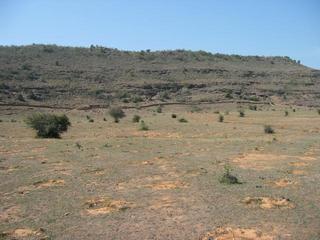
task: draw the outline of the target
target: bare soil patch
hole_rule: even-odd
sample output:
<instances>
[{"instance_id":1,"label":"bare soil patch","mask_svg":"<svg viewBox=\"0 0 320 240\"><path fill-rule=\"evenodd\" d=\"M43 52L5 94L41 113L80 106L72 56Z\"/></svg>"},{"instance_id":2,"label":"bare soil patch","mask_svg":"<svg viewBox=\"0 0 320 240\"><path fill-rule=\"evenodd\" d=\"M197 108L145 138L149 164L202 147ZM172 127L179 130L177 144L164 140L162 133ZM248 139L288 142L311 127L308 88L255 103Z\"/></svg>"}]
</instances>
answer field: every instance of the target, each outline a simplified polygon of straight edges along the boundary
<instances>
[{"instance_id":1,"label":"bare soil patch","mask_svg":"<svg viewBox=\"0 0 320 240\"><path fill-rule=\"evenodd\" d=\"M48 179L50 180L40 181L33 184L36 188L46 188L56 186L63 186L65 183L65 181L61 179Z\"/></svg>"},{"instance_id":2,"label":"bare soil patch","mask_svg":"<svg viewBox=\"0 0 320 240\"><path fill-rule=\"evenodd\" d=\"M132 207L134 205L131 203L127 202L123 200L114 200L107 198L97 198L89 200L85 203L87 214L92 215L99 215L111 213L111 212L122 211Z\"/></svg>"},{"instance_id":3,"label":"bare soil patch","mask_svg":"<svg viewBox=\"0 0 320 240\"><path fill-rule=\"evenodd\" d=\"M285 178L283 179L279 179L273 182L273 184L277 187L286 187L290 185L294 185L298 183L296 182Z\"/></svg>"},{"instance_id":4,"label":"bare soil patch","mask_svg":"<svg viewBox=\"0 0 320 240\"><path fill-rule=\"evenodd\" d=\"M270 154L256 153L249 153L233 158L233 162L239 165L239 167L246 169L250 168L251 169L260 170L269 169L273 167L274 165L280 161L286 160L293 156L283 155Z\"/></svg>"},{"instance_id":5,"label":"bare soil patch","mask_svg":"<svg viewBox=\"0 0 320 240\"><path fill-rule=\"evenodd\" d=\"M179 181L165 181L161 182L155 183L148 185L145 186L148 187L149 187L155 190L165 190L181 188L186 188L187 186L187 184L183 182Z\"/></svg>"},{"instance_id":6,"label":"bare soil patch","mask_svg":"<svg viewBox=\"0 0 320 240\"><path fill-rule=\"evenodd\" d=\"M271 209L275 208L282 209L287 209L294 208L294 204L288 199L284 198L279 198L261 197L246 197L245 199L241 201L243 203L249 206L253 206L253 207L257 206L263 209Z\"/></svg>"},{"instance_id":7,"label":"bare soil patch","mask_svg":"<svg viewBox=\"0 0 320 240\"><path fill-rule=\"evenodd\" d=\"M258 230L250 228L233 228L227 227L225 228L221 227L211 232L206 233L202 238L199 239L204 240L273 240L274 238L273 236L266 234L265 234Z\"/></svg>"}]
</instances>

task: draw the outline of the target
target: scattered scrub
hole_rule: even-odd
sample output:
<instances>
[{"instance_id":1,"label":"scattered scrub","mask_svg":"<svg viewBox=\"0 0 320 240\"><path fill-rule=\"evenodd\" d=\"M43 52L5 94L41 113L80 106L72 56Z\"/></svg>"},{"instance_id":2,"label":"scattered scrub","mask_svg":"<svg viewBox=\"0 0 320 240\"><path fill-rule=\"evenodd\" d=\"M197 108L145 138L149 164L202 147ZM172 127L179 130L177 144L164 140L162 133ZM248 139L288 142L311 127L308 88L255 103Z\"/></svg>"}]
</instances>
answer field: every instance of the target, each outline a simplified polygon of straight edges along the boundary
<instances>
[{"instance_id":1,"label":"scattered scrub","mask_svg":"<svg viewBox=\"0 0 320 240\"><path fill-rule=\"evenodd\" d=\"M240 183L237 177L231 174L231 167L227 165L225 165L224 168L224 174L220 177L219 182L225 184L241 184L241 181Z\"/></svg>"},{"instance_id":2,"label":"scattered scrub","mask_svg":"<svg viewBox=\"0 0 320 240\"><path fill-rule=\"evenodd\" d=\"M138 115L134 115L132 119L133 124L134 123L138 123L140 121L141 117Z\"/></svg>"},{"instance_id":3,"label":"scattered scrub","mask_svg":"<svg viewBox=\"0 0 320 240\"><path fill-rule=\"evenodd\" d=\"M142 119L140 122L139 130L144 131L150 130L149 129L149 128Z\"/></svg>"},{"instance_id":4,"label":"scattered scrub","mask_svg":"<svg viewBox=\"0 0 320 240\"><path fill-rule=\"evenodd\" d=\"M76 144L76 146L79 150L82 149L82 145L78 142L76 142L75 146Z\"/></svg>"},{"instance_id":5,"label":"scattered scrub","mask_svg":"<svg viewBox=\"0 0 320 240\"><path fill-rule=\"evenodd\" d=\"M249 109L253 111L257 111L257 106L255 105L251 105L250 104Z\"/></svg>"},{"instance_id":6,"label":"scattered scrub","mask_svg":"<svg viewBox=\"0 0 320 240\"><path fill-rule=\"evenodd\" d=\"M182 123L187 123L188 121L184 118L180 118L178 121Z\"/></svg>"},{"instance_id":7,"label":"scattered scrub","mask_svg":"<svg viewBox=\"0 0 320 240\"><path fill-rule=\"evenodd\" d=\"M271 134L275 133L274 129L269 125L265 125L264 128L264 132L267 134Z\"/></svg>"},{"instance_id":8,"label":"scattered scrub","mask_svg":"<svg viewBox=\"0 0 320 240\"><path fill-rule=\"evenodd\" d=\"M285 111L285 116L288 116L289 114L289 113L286 109Z\"/></svg>"},{"instance_id":9,"label":"scattered scrub","mask_svg":"<svg viewBox=\"0 0 320 240\"><path fill-rule=\"evenodd\" d=\"M245 113L244 110L239 110L239 117L245 117Z\"/></svg>"},{"instance_id":10,"label":"scattered scrub","mask_svg":"<svg viewBox=\"0 0 320 240\"><path fill-rule=\"evenodd\" d=\"M219 123L220 122L224 122L224 116L220 114L218 118Z\"/></svg>"},{"instance_id":11,"label":"scattered scrub","mask_svg":"<svg viewBox=\"0 0 320 240\"><path fill-rule=\"evenodd\" d=\"M121 118L125 117L125 114L123 110L119 107L114 107L110 109L109 112L110 116L114 118L114 122L118 123Z\"/></svg>"},{"instance_id":12,"label":"scattered scrub","mask_svg":"<svg viewBox=\"0 0 320 240\"><path fill-rule=\"evenodd\" d=\"M60 134L63 132L67 131L69 126L71 126L71 124L67 116L63 114L64 115L58 115L42 113L37 113L30 116L26 119L26 124L33 129L37 131L37 136L43 138L60 138Z\"/></svg>"},{"instance_id":13,"label":"scattered scrub","mask_svg":"<svg viewBox=\"0 0 320 240\"><path fill-rule=\"evenodd\" d=\"M163 106L159 105L156 110L157 113L162 113L162 107Z\"/></svg>"},{"instance_id":14,"label":"scattered scrub","mask_svg":"<svg viewBox=\"0 0 320 240\"><path fill-rule=\"evenodd\" d=\"M173 118L177 118L177 115L175 114L171 114L172 119ZM319 114L320 114L320 113L319 112Z\"/></svg>"}]
</instances>

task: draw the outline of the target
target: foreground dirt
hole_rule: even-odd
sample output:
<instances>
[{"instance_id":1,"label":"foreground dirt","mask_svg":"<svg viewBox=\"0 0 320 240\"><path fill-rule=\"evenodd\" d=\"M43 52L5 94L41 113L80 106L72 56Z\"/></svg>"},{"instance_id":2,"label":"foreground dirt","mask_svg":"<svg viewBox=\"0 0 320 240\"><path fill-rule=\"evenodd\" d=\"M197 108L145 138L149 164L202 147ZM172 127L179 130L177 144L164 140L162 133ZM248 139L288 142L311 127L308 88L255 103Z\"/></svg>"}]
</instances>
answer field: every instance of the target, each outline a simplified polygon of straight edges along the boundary
<instances>
[{"instance_id":1,"label":"foreground dirt","mask_svg":"<svg viewBox=\"0 0 320 240\"><path fill-rule=\"evenodd\" d=\"M70 130L59 139L39 139L34 137L34 132L26 127L23 120L27 115L37 110L21 108L1 109L0 118L0 170L0 239L187 239L218 240L249 239L267 240L272 239L320 239L320 184L320 115L313 109L297 109L285 117L283 108L272 109L265 107L259 111L246 111L245 118L239 118L236 106L217 105L192 114L188 108L178 107L163 108L163 114L150 110L127 110L127 117L117 125L102 110L88 111L66 111L72 122ZM242 183L228 186L219 182L226 165L231 167L231 171ZM139 125L131 122L133 114L139 114L149 127L150 131L138 131ZM265 134L262 127L268 123L275 129L275 134ZM224 115L224 123L218 123L217 109ZM186 118L188 123L181 123L176 119ZM171 113L176 113L179 118L171 119ZM93 123L88 122L87 115L94 119Z\"/></svg>"}]
</instances>

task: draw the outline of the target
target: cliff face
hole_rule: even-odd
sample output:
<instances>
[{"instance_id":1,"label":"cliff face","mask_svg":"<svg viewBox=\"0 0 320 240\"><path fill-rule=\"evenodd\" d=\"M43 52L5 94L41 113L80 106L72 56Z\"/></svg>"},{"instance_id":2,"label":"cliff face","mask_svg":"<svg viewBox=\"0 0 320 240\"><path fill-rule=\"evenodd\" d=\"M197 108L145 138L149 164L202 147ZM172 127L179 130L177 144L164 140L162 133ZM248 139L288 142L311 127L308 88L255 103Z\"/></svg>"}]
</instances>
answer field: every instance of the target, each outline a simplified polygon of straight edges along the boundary
<instances>
[{"instance_id":1,"label":"cliff face","mask_svg":"<svg viewBox=\"0 0 320 240\"><path fill-rule=\"evenodd\" d=\"M234 101L244 100L260 102L276 101L280 103L314 106L320 106L320 71L306 67L287 57L270 57L248 56L213 54L201 51L196 52L183 50L150 52L150 51L133 52L99 47L82 48L62 47L51 45L33 45L20 47L0 47L0 104L38 104L45 105L74 106L96 104L107 105L121 102L122 105L134 105L139 103L178 102L184 102L188 103L197 102Z\"/></svg>"}]
</instances>

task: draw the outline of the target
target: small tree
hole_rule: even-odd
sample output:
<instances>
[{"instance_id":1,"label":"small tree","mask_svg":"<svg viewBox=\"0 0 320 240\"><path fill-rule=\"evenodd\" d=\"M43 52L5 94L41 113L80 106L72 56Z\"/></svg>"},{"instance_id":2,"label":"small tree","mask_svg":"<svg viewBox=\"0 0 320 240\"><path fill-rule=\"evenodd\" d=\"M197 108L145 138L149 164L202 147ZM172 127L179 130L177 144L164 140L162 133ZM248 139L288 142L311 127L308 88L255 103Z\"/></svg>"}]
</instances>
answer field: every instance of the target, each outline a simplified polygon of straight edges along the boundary
<instances>
[{"instance_id":1,"label":"small tree","mask_svg":"<svg viewBox=\"0 0 320 240\"><path fill-rule=\"evenodd\" d=\"M60 138L60 134L63 132L67 131L68 128L71 124L67 116L63 114L64 115L57 116L59 115L40 113L36 113L38 114L34 114L26 119L26 122L28 126L36 130L37 132L37 136L43 138Z\"/></svg>"},{"instance_id":2,"label":"small tree","mask_svg":"<svg viewBox=\"0 0 320 240\"><path fill-rule=\"evenodd\" d=\"M245 117L245 115L244 110L239 110L239 117Z\"/></svg>"},{"instance_id":3,"label":"small tree","mask_svg":"<svg viewBox=\"0 0 320 240\"><path fill-rule=\"evenodd\" d=\"M119 107L113 107L115 108L111 108L109 111L110 116L113 117L115 122L118 123L121 118L125 117L125 114L123 110Z\"/></svg>"},{"instance_id":4,"label":"small tree","mask_svg":"<svg viewBox=\"0 0 320 240\"><path fill-rule=\"evenodd\" d=\"M231 167L229 165L225 165L224 168L224 174L220 177L219 181L220 183L229 184L241 184L241 183L236 176L232 175L231 172Z\"/></svg>"},{"instance_id":5,"label":"small tree","mask_svg":"<svg viewBox=\"0 0 320 240\"><path fill-rule=\"evenodd\" d=\"M220 122L223 122L224 121L224 117L221 113L218 118L219 123Z\"/></svg>"},{"instance_id":6,"label":"small tree","mask_svg":"<svg viewBox=\"0 0 320 240\"><path fill-rule=\"evenodd\" d=\"M146 131L150 129L149 128L142 119L140 122L140 127L138 128L142 131Z\"/></svg>"},{"instance_id":7,"label":"small tree","mask_svg":"<svg viewBox=\"0 0 320 240\"><path fill-rule=\"evenodd\" d=\"M264 132L268 134L273 134L275 132L273 128L269 125L265 125L264 128Z\"/></svg>"},{"instance_id":8,"label":"small tree","mask_svg":"<svg viewBox=\"0 0 320 240\"><path fill-rule=\"evenodd\" d=\"M285 111L285 116L288 116L289 114L289 113L286 109Z\"/></svg>"},{"instance_id":9,"label":"small tree","mask_svg":"<svg viewBox=\"0 0 320 240\"><path fill-rule=\"evenodd\" d=\"M134 115L132 121L132 122L137 123L140 121L141 117L138 115Z\"/></svg>"},{"instance_id":10,"label":"small tree","mask_svg":"<svg viewBox=\"0 0 320 240\"><path fill-rule=\"evenodd\" d=\"M182 123L187 123L188 121L184 118L180 118L178 121Z\"/></svg>"},{"instance_id":11,"label":"small tree","mask_svg":"<svg viewBox=\"0 0 320 240\"><path fill-rule=\"evenodd\" d=\"M159 113L162 113L162 107L163 106L159 105L156 110L158 114Z\"/></svg>"}]
</instances>

